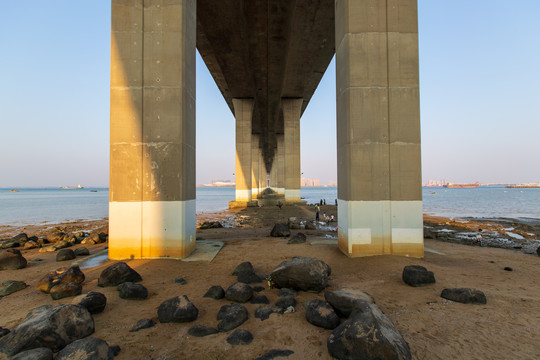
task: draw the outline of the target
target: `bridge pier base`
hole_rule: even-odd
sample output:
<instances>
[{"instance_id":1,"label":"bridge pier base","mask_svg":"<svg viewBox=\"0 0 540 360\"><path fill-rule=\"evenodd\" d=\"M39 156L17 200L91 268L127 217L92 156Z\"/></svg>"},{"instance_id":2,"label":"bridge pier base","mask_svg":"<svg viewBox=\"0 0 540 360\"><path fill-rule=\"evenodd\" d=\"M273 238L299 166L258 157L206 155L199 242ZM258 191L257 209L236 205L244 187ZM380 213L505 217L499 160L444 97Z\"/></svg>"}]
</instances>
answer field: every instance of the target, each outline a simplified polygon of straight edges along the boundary
<instances>
[{"instance_id":1,"label":"bridge pier base","mask_svg":"<svg viewBox=\"0 0 540 360\"><path fill-rule=\"evenodd\" d=\"M392 254L423 257L423 232L422 209L418 61L417 1L409 0L393 2L393 6L387 6L387 2L376 3L367 1L355 2L337 0L335 17L336 31L337 154L338 160L338 247L349 256L361 256L385 254Z\"/></svg>"},{"instance_id":2,"label":"bridge pier base","mask_svg":"<svg viewBox=\"0 0 540 360\"><path fill-rule=\"evenodd\" d=\"M298 202L302 199L300 191L301 187L300 147L300 122L301 110L303 99L282 99L282 104L284 123L284 163L285 185L284 193L286 202Z\"/></svg>"}]
</instances>

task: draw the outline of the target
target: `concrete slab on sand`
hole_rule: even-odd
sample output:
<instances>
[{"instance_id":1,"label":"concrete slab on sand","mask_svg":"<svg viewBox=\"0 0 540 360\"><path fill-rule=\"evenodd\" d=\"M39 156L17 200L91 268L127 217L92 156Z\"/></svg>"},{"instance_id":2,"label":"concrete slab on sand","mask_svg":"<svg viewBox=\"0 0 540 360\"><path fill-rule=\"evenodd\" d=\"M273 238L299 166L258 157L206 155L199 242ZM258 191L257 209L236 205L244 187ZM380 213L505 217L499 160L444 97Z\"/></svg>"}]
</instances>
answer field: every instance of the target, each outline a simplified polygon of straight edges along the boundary
<instances>
[{"instance_id":1,"label":"concrete slab on sand","mask_svg":"<svg viewBox=\"0 0 540 360\"><path fill-rule=\"evenodd\" d=\"M184 261L188 262L193 261L206 261L211 262L219 252L222 248L224 244L222 241L212 240L196 240L196 249L186 258L180 260Z\"/></svg>"},{"instance_id":2,"label":"concrete slab on sand","mask_svg":"<svg viewBox=\"0 0 540 360\"><path fill-rule=\"evenodd\" d=\"M318 239L310 242L309 244L313 246L314 245L336 245L338 244L338 240L336 239Z\"/></svg>"}]
</instances>

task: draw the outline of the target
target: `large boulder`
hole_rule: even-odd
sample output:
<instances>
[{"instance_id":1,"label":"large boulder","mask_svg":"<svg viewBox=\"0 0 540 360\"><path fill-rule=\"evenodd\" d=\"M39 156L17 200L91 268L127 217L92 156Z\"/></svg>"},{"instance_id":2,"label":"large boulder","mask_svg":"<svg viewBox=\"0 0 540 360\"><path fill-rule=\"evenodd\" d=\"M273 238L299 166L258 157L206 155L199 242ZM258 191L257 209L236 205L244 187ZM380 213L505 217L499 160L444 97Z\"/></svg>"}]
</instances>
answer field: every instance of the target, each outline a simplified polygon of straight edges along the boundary
<instances>
[{"instance_id":1,"label":"large boulder","mask_svg":"<svg viewBox=\"0 0 540 360\"><path fill-rule=\"evenodd\" d=\"M237 278L238 282L244 283L247 284L259 283L262 281L256 273L252 271L246 270L244 270L239 272Z\"/></svg>"},{"instance_id":2,"label":"large boulder","mask_svg":"<svg viewBox=\"0 0 540 360\"><path fill-rule=\"evenodd\" d=\"M214 299L220 299L224 298L225 294L225 293L224 289L220 286L218 285L214 285L205 293L204 297L206 297Z\"/></svg>"},{"instance_id":3,"label":"large boulder","mask_svg":"<svg viewBox=\"0 0 540 360\"><path fill-rule=\"evenodd\" d=\"M367 302L374 304L375 302L372 296L368 293L359 289L353 288L343 288L336 290L330 290L326 291L324 295L327 302L340 314L348 318L358 303Z\"/></svg>"},{"instance_id":4,"label":"large boulder","mask_svg":"<svg viewBox=\"0 0 540 360\"><path fill-rule=\"evenodd\" d=\"M93 337L88 337L83 339L77 340L70 344L60 351L58 353L55 359L58 360L77 360L81 359L88 360L113 360L114 358L113 350L109 346L105 340Z\"/></svg>"},{"instance_id":5,"label":"large boulder","mask_svg":"<svg viewBox=\"0 0 540 360\"><path fill-rule=\"evenodd\" d=\"M225 305L221 307L216 318L221 321L218 325L218 330L224 332L229 331L239 326L245 322L248 318L248 313L247 309L243 306L239 304L234 304L230 305Z\"/></svg>"},{"instance_id":6,"label":"large boulder","mask_svg":"<svg viewBox=\"0 0 540 360\"><path fill-rule=\"evenodd\" d=\"M307 238L306 239L306 235L300 232L296 234L289 239L288 244L296 244L305 243Z\"/></svg>"},{"instance_id":7,"label":"large boulder","mask_svg":"<svg viewBox=\"0 0 540 360\"><path fill-rule=\"evenodd\" d=\"M195 325L188 330L188 334L195 337L203 337L219 333L217 329L201 325Z\"/></svg>"},{"instance_id":8,"label":"large boulder","mask_svg":"<svg viewBox=\"0 0 540 360\"><path fill-rule=\"evenodd\" d=\"M314 258L295 257L291 259L284 261L275 268L270 275L276 287L280 288L284 287L289 288L307 291L312 291L319 292L328 286L328 278L331 273L330 267L322 260Z\"/></svg>"},{"instance_id":9,"label":"large boulder","mask_svg":"<svg viewBox=\"0 0 540 360\"><path fill-rule=\"evenodd\" d=\"M481 291L476 289L470 288L450 288L442 290L441 297L449 300L466 304L486 304L487 300L485 294Z\"/></svg>"},{"instance_id":10,"label":"large boulder","mask_svg":"<svg viewBox=\"0 0 540 360\"><path fill-rule=\"evenodd\" d=\"M242 271L249 271L254 273L255 272L254 268L250 262L242 262L241 264L237 265L237 266L233 272L232 275L237 275Z\"/></svg>"},{"instance_id":11,"label":"large boulder","mask_svg":"<svg viewBox=\"0 0 540 360\"><path fill-rule=\"evenodd\" d=\"M2 283L2 287L0 290L0 297L5 296L7 296L13 293L24 289L28 286L24 281L19 281L7 280L3 282Z\"/></svg>"},{"instance_id":12,"label":"large boulder","mask_svg":"<svg viewBox=\"0 0 540 360\"><path fill-rule=\"evenodd\" d=\"M316 299L314 300L308 301L305 303L306 313L306 320L313 325L327 329L334 329L341 323L338 316L330 304L322 300Z\"/></svg>"},{"instance_id":13,"label":"large boulder","mask_svg":"<svg viewBox=\"0 0 540 360\"><path fill-rule=\"evenodd\" d=\"M158 309L158 318L161 323L176 322L190 322L196 320L198 315L198 310L193 303L191 303L187 296L183 295L182 297L177 296L169 299L161 303Z\"/></svg>"},{"instance_id":14,"label":"large boulder","mask_svg":"<svg viewBox=\"0 0 540 360\"><path fill-rule=\"evenodd\" d=\"M68 268L60 268L50 273L46 274L43 278L39 280L36 286L37 289L45 293L49 293L51 289L55 286L63 284L71 283L71 282L79 284L83 283L85 279L84 273L80 270L79 266L73 266Z\"/></svg>"},{"instance_id":15,"label":"large boulder","mask_svg":"<svg viewBox=\"0 0 540 360\"><path fill-rule=\"evenodd\" d=\"M263 305L259 307L258 307L255 312L255 318L260 318L262 322L263 321L269 318L271 314L275 313L279 314L283 314L285 310L281 308L276 306Z\"/></svg>"},{"instance_id":16,"label":"large boulder","mask_svg":"<svg viewBox=\"0 0 540 360\"><path fill-rule=\"evenodd\" d=\"M249 285L239 282L237 282L230 286L225 292L225 297L227 300L239 302L244 303L250 300L253 295L253 289Z\"/></svg>"},{"instance_id":17,"label":"large boulder","mask_svg":"<svg viewBox=\"0 0 540 360\"><path fill-rule=\"evenodd\" d=\"M47 236L46 238L49 243L55 243L62 240L65 236L66 234L63 232L59 230L55 229L55 231L54 231L48 235Z\"/></svg>"},{"instance_id":18,"label":"large boulder","mask_svg":"<svg viewBox=\"0 0 540 360\"><path fill-rule=\"evenodd\" d=\"M37 348L21 352L10 359L12 360L53 360L53 353L51 349L42 347L41 348Z\"/></svg>"},{"instance_id":19,"label":"large boulder","mask_svg":"<svg viewBox=\"0 0 540 360\"><path fill-rule=\"evenodd\" d=\"M107 300L105 295L99 292L91 291L87 293L79 296L73 299L72 304L73 304L85 307L91 314L101 313L104 309L106 305Z\"/></svg>"},{"instance_id":20,"label":"large boulder","mask_svg":"<svg viewBox=\"0 0 540 360\"><path fill-rule=\"evenodd\" d=\"M56 261L58 262L70 260L75 259L76 256L74 251L71 249L63 249L59 251L56 256Z\"/></svg>"},{"instance_id":21,"label":"large boulder","mask_svg":"<svg viewBox=\"0 0 540 360\"><path fill-rule=\"evenodd\" d=\"M119 297L123 299L140 300L145 300L148 296L148 292L147 288L142 285L131 282L125 282L117 286L117 290L119 291Z\"/></svg>"},{"instance_id":22,"label":"large boulder","mask_svg":"<svg viewBox=\"0 0 540 360\"><path fill-rule=\"evenodd\" d=\"M0 252L0 270L12 270L21 269L27 266L27 261L22 255L20 251L16 249L7 249L7 250Z\"/></svg>"},{"instance_id":23,"label":"large boulder","mask_svg":"<svg viewBox=\"0 0 540 360\"><path fill-rule=\"evenodd\" d=\"M58 300L67 297L75 296L80 295L82 291L82 287L80 284L73 282L66 283L53 286L50 290L50 294L53 300Z\"/></svg>"},{"instance_id":24,"label":"large boulder","mask_svg":"<svg viewBox=\"0 0 540 360\"><path fill-rule=\"evenodd\" d=\"M99 277L98 282L98 286L102 287L113 286L117 286L124 282L137 282L142 281L141 276L124 262L119 262L114 264L103 270Z\"/></svg>"},{"instance_id":25,"label":"large boulder","mask_svg":"<svg viewBox=\"0 0 540 360\"><path fill-rule=\"evenodd\" d=\"M337 359L344 360L387 359L406 360L411 359L411 353L408 345L391 321L376 305L368 302L363 302L356 307L348 319L340 325L334 329L327 342L328 351L331 356Z\"/></svg>"},{"instance_id":26,"label":"large boulder","mask_svg":"<svg viewBox=\"0 0 540 360\"><path fill-rule=\"evenodd\" d=\"M429 271L424 267L419 265L409 265L404 267L403 271L402 276L403 281L408 285L415 287L424 286L430 284L435 283L435 278L433 272Z\"/></svg>"},{"instance_id":27,"label":"large boulder","mask_svg":"<svg viewBox=\"0 0 540 360\"><path fill-rule=\"evenodd\" d=\"M74 252L75 256L85 256L90 255L88 248L84 247L80 247L74 250Z\"/></svg>"},{"instance_id":28,"label":"large boulder","mask_svg":"<svg viewBox=\"0 0 540 360\"><path fill-rule=\"evenodd\" d=\"M23 248L26 250L34 249L37 248L41 247L41 245L35 241L31 240L30 240L24 244Z\"/></svg>"},{"instance_id":29,"label":"large boulder","mask_svg":"<svg viewBox=\"0 0 540 360\"><path fill-rule=\"evenodd\" d=\"M67 304L58 306L46 305L37 308L29 312L23 322L16 327L11 332L0 339L0 355L12 356L22 351L42 347L50 348L55 353L67 345L76 340L86 337L94 332L94 321L87 309L76 305Z\"/></svg>"},{"instance_id":30,"label":"large boulder","mask_svg":"<svg viewBox=\"0 0 540 360\"><path fill-rule=\"evenodd\" d=\"M270 235L273 237L287 237L291 235L290 230L287 224L284 224L279 223L275 224L272 230Z\"/></svg>"},{"instance_id":31,"label":"large boulder","mask_svg":"<svg viewBox=\"0 0 540 360\"><path fill-rule=\"evenodd\" d=\"M253 340L253 336L249 331L241 329L237 329L227 337L226 342L232 345L246 345L250 344Z\"/></svg>"}]
</instances>

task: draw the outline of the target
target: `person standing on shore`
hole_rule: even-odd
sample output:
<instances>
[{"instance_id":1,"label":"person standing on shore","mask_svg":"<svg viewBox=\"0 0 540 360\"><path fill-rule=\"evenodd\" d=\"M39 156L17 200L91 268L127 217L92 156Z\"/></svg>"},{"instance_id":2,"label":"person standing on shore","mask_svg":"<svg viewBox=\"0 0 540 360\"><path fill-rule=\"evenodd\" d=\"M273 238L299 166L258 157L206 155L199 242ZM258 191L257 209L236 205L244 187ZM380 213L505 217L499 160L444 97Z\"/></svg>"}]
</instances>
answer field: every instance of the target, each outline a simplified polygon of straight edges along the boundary
<instances>
[{"instance_id":1,"label":"person standing on shore","mask_svg":"<svg viewBox=\"0 0 540 360\"><path fill-rule=\"evenodd\" d=\"M476 243L479 244L480 247L483 247L483 241L482 243L483 238L481 234L482 230L482 228L481 230L479 227L478 232L476 236Z\"/></svg>"},{"instance_id":2,"label":"person standing on shore","mask_svg":"<svg viewBox=\"0 0 540 360\"><path fill-rule=\"evenodd\" d=\"M316 217L316 222L319 222L319 218L320 208L318 204L316 207L316 214L315 219Z\"/></svg>"}]
</instances>

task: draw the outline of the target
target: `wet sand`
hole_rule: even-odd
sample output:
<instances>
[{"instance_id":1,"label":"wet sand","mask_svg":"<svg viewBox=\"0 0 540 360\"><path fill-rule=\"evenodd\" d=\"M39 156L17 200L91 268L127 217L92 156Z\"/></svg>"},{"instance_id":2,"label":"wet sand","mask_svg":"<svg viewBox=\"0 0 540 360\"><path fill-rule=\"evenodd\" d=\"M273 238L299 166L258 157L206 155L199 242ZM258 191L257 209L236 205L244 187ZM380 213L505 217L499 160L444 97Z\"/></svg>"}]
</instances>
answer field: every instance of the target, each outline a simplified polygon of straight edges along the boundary
<instances>
[{"instance_id":1,"label":"wet sand","mask_svg":"<svg viewBox=\"0 0 540 360\"><path fill-rule=\"evenodd\" d=\"M324 294L300 292L297 299L296 313L272 314L268 320L262 321L253 316L258 305L244 304L249 312L249 320L239 327L250 331L255 338L250 345L230 346L225 339L231 333L221 333L202 338L187 336L187 330L194 325L217 326L216 315L222 305L230 304L227 300L203 298L204 293L214 284L226 288L237 280L231 274L237 264L250 260L258 273L269 273L281 262L294 256L317 257L328 263L332 269L330 288L355 287L369 292L402 333L409 345L414 359L538 359L540 354L536 339L540 329L540 258L517 250L473 246L434 239L425 239L426 252L424 259L388 256L349 258L342 254L335 243L336 232L328 230L291 230L292 235L300 231L307 235L307 244L288 245L286 239L268 237L274 222L286 222L292 215L301 220L313 220L313 207L291 206L279 210L273 207L198 214L197 220L222 220L226 228L197 230L198 239L224 241L224 247L212 262L187 262L175 260L128 260L128 264L140 273L149 292L149 299L141 301L120 299L115 287L101 288L97 286L97 279L102 270L115 261L109 261L93 268L83 270L86 276L83 293L93 290L103 292L108 298L105 312L94 315L96 331L94 335L122 348L118 359L253 359L272 349L288 349L295 352L287 359L329 359L326 342L331 332L311 325L306 320L302 303L307 300L324 298ZM30 287L0 299L0 326L12 328L22 321L28 311L41 305L71 303L71 297L55 301L35 289L36 282L46 273L69 263L56 263L54 253L40 253L36 250L22 250L29 263L26 269L0 272L0 280L24 280ZM157 320L157 306L166 299L185 293L200 311L196 322L179 324L160 324ZM487 305L466 305L445 300L440 297L441 290L448 287L472 287L483 291L487 298ZM402 283L401 274L405 265L419 264L434 272L437 283L425 287L413 288ZM23 228L0 227L0 238L11 236L24 230L29 236L48 232L49 224ZM428 216L425 220L428 226L448 227L454 223L465 224L471 230L484 223L471 221L465 223L455 220ZM94 222L59 224L74 229L97 229L106 227L106 219ZM151 318L158 323L155 327L130 334L129 330L140 318ZM271 304L276 303L278 291L261 284ZM106 244L89 246L91 255L106 248ZM328 205L321 210L337 217L336 207ZM173 284L175 277L184 277L186 285ZM503 267L512 267L514 271L505 271ZM311 241L322 245L310 245Z\"/></svg>"}]
</instances>

